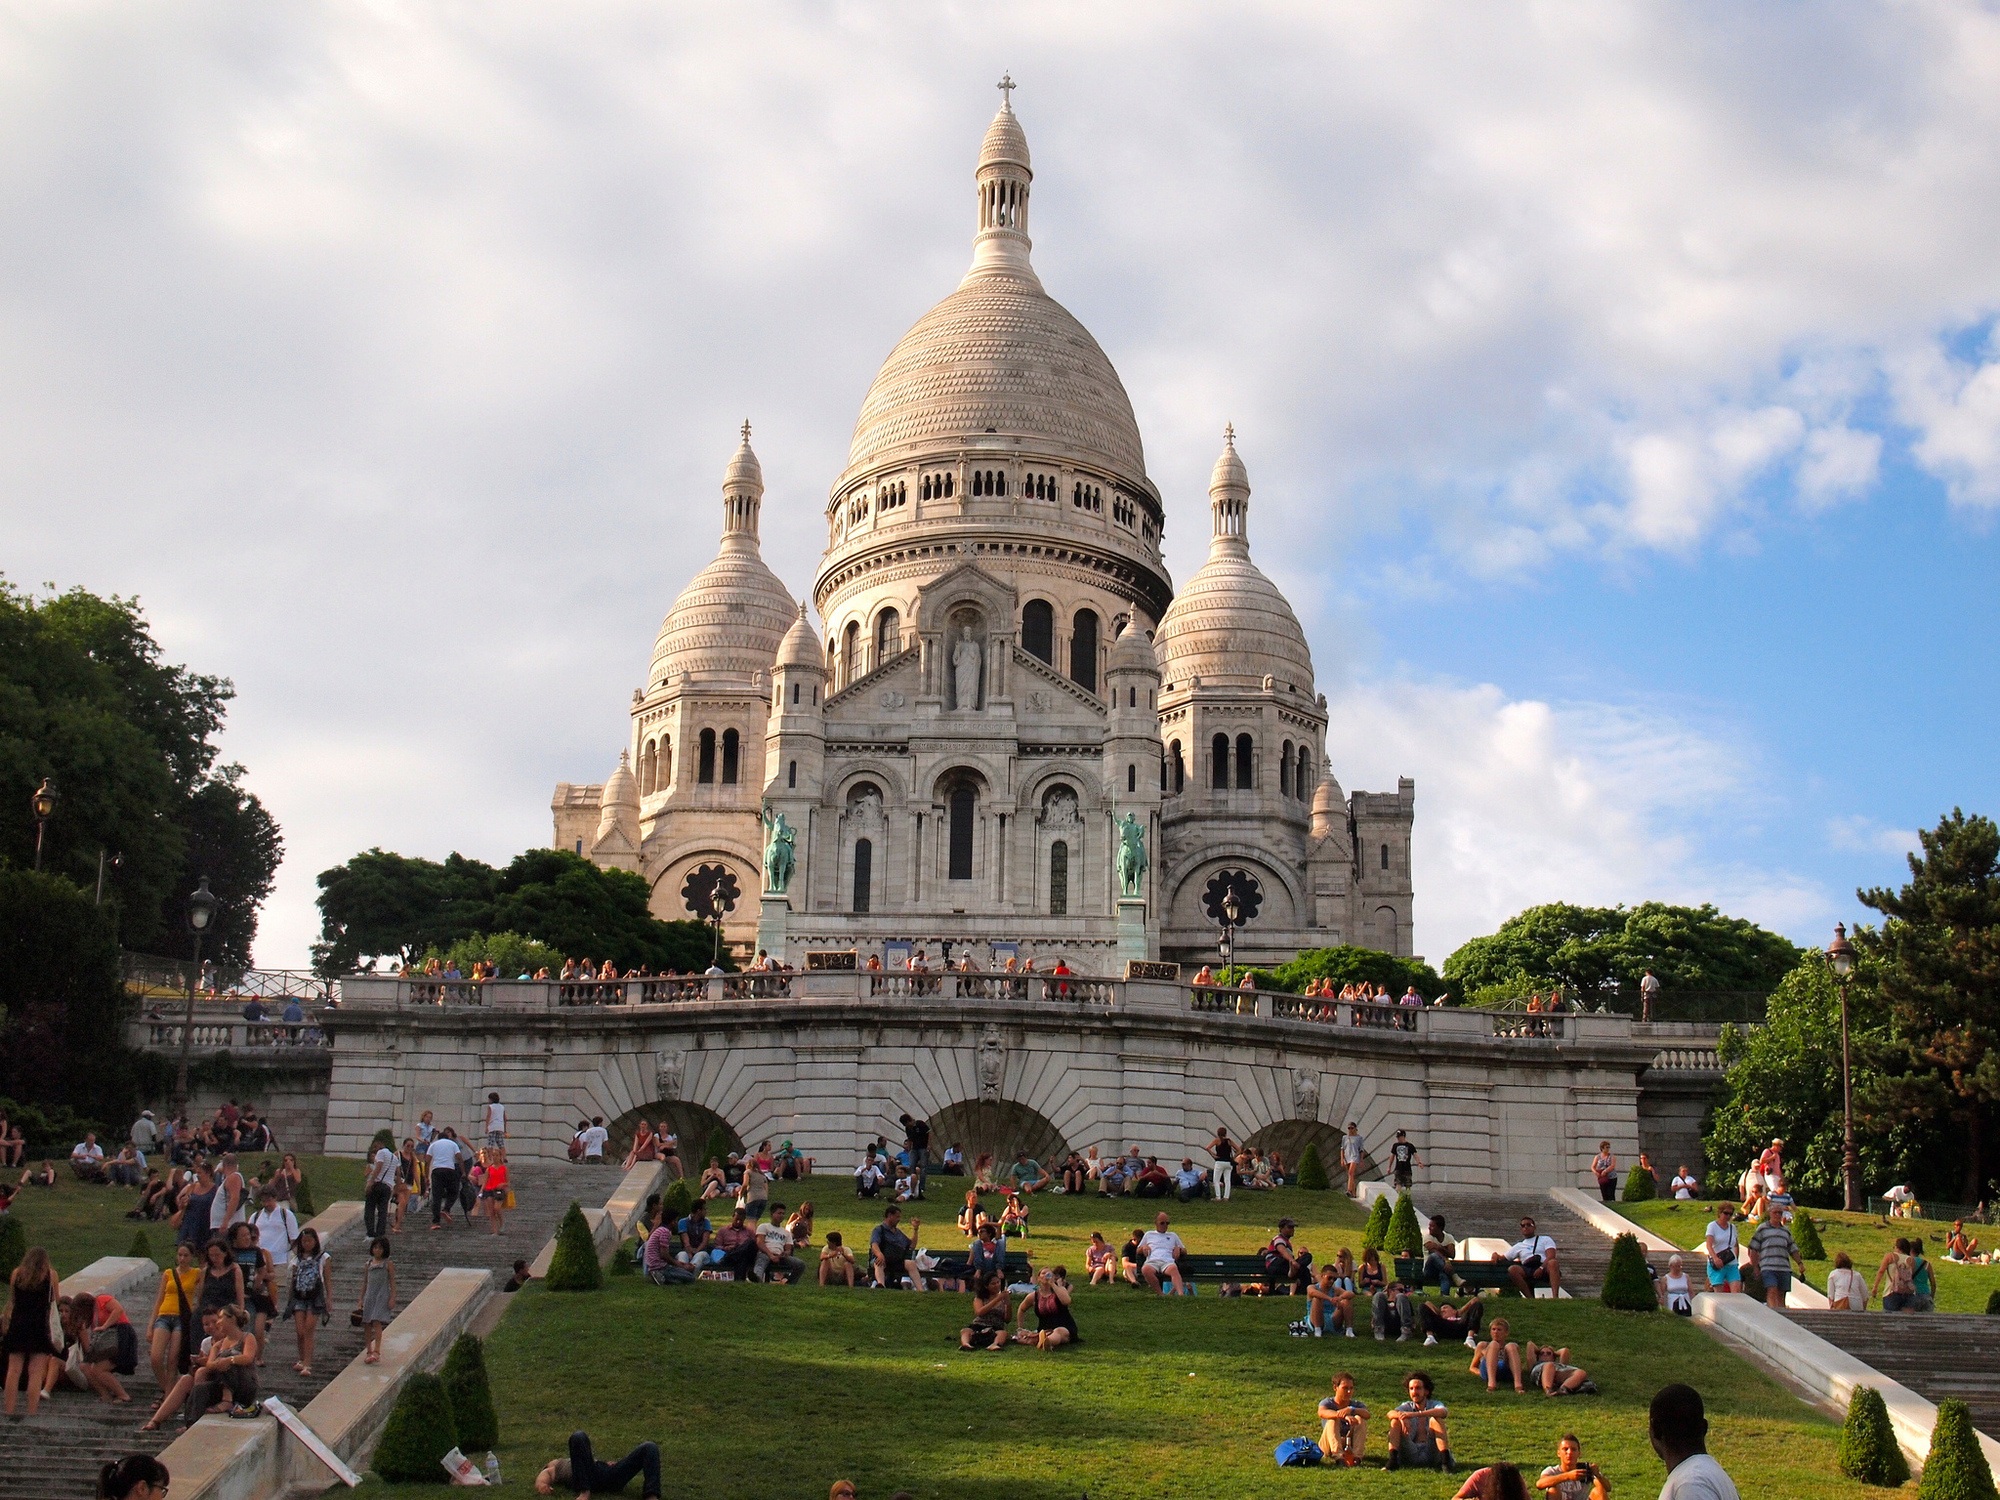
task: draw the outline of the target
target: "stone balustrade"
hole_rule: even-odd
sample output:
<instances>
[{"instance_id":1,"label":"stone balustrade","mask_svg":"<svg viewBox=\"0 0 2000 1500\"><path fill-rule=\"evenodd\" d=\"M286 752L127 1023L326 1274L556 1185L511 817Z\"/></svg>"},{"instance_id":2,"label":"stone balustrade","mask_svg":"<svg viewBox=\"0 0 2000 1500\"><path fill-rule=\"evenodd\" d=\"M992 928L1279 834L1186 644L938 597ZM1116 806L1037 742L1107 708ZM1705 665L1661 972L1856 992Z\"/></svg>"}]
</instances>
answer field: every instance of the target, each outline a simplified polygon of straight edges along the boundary
<instances>
[{"instance_id":1,"label":"stone balustrade","mask_svg":"<svg viewBox=\"0 0 2000 1500\"><path fill-rule=\"evenodd\" d=\"M192 1029L191 1052L205 1056L227 1051L233 1054L300 1048L325 1048L331 1045L331 1038L323 1027L324 1007L311 1007L302 1022L290 1023L275 1019L252 1022L240 1016L220 1017L198 1015ZM186 1021L163 1014L132 1017L125 1022L126 1045L144 1050L179 1051Z\"/></svg>"}]
</instances>

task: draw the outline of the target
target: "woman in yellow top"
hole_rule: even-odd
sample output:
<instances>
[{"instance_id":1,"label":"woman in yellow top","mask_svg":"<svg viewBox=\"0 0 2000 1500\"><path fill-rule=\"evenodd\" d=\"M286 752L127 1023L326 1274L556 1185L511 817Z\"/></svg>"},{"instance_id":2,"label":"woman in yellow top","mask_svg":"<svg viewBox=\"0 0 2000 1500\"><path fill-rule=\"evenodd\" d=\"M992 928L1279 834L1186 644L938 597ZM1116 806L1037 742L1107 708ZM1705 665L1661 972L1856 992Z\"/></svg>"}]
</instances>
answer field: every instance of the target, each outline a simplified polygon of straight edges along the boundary
<instances>
[{"instance_id":1,"label":"woman in yellow top","mask_svg":"<svg viewBox=\"0 0 2000 1500\"><path fill-rule=\"evenodd\" d=\"M158 1386L163 1390L170 1387L178 1370L181 1341L193 1327L198 1327L196 1313L201 1291L202 1268L195 1260L192 1248L186 1241L176 1245L174 1266L162 1273L156 1302L148 1328L150 1364Z\"/></svg>"}]
</instances>

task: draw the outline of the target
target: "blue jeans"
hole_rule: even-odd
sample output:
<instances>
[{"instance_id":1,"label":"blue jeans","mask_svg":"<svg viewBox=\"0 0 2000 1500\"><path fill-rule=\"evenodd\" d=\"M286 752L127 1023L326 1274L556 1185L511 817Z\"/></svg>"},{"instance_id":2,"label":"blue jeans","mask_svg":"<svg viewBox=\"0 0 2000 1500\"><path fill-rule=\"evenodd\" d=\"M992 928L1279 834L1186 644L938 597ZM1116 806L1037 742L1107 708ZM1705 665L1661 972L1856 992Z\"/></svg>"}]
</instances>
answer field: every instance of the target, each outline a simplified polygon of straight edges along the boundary
<instances>
[{"instance_id":1,"label":"blue jeans","mask_svg":"<svg viewBox=\"0 0 2000 1500\"><path fill-rule=\"evenodd\" d=\"M654 1442L642 1442L616 1464L605 1464L595 1459L588 1434L577 1430L568 1440L571 1471L570 1487L575 1493L587 1492L593 1495L619 1493L634 1475L643 1473L642 1496L646 1500L657 1500L662 1495L660 1449Z\"/></svg>"}]
</instances>

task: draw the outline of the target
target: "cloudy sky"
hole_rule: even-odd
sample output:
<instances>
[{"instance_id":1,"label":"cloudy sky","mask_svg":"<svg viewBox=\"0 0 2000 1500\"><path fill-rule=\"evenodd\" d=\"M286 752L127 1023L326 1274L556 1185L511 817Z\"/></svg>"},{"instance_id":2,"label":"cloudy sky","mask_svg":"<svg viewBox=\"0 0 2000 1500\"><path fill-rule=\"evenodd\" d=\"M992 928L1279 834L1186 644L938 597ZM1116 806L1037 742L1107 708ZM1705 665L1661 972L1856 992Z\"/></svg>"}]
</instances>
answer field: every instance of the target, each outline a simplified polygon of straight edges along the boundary
<instances>
[{"instance_id":1,"label":"cloudy sky","mask_svg":"<svg viewBox=\"0 0 2000 1500\"><path fill-rule=\"evenodd\" d=\"M1816 943L1944 809L2000 810L2000 544L2000 14L1985 4L1247 5L88 4L0 3L0 570L15 580L140 595L171 654L237 682L228 746L283 824L290 852L258 946L263 963L299 965L316 930L313 875L366 845L500 860L548 837L551 785L608 773L662 613L714 548L720 473L747 414L767 476L766 555L796 594L811 582L825 501L870 377L899 334L962 273L974 217L970 170L1004 68L1035 152L1035 258L1047 287L1093 329L1127 381L1169 515L1169 563L1184 578L1205 551L1205 476L1230 419L1253 479L1252 548L1305 620L1347 789L1419 782L1417 944L1433 958L1536 900L1708 900Z\"/></svg>"}]
</instances>

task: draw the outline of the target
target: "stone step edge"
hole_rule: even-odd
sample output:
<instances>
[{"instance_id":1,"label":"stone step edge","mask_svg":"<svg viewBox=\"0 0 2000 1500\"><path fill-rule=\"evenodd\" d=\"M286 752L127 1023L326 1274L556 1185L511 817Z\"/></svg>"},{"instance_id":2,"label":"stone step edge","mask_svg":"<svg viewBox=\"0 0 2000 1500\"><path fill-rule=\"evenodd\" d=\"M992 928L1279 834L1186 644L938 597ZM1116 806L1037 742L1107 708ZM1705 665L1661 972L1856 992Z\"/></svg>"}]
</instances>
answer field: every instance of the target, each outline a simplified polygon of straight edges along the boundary
<instances>
[{"instance_id":1,"label":"stone step edge","mask_svg":"<svg viewBox=\"0 0 2000 1500\"><path fill-rule=\"evenodd\" d=\"M357 1355L298 1415L351 1467L363 1469L410 1374L438 1369L459 1333L476 1324L489 1329L500 1320L481 1317L497 1298L501 1316L512 1301L501 1296L492 1270L447 1267L439 1271L384 1332L381 1364L367 1365ZM276 1500L283 1495L320 1493L338 1482L319 1460L269 1416L246 1420L207 1416L159 1454L174 1477L176 1500ZM666 1174L664 1164L646 1163L627 1172L602 1210L590 1210L601 1263L607 1260ZM544 1268L555 1247L553 1234L533 1263ZM334 1207L353 1211L350 1228L358 1226L360 1205L344 1201Z\"/></svg>"}]
</instances>

